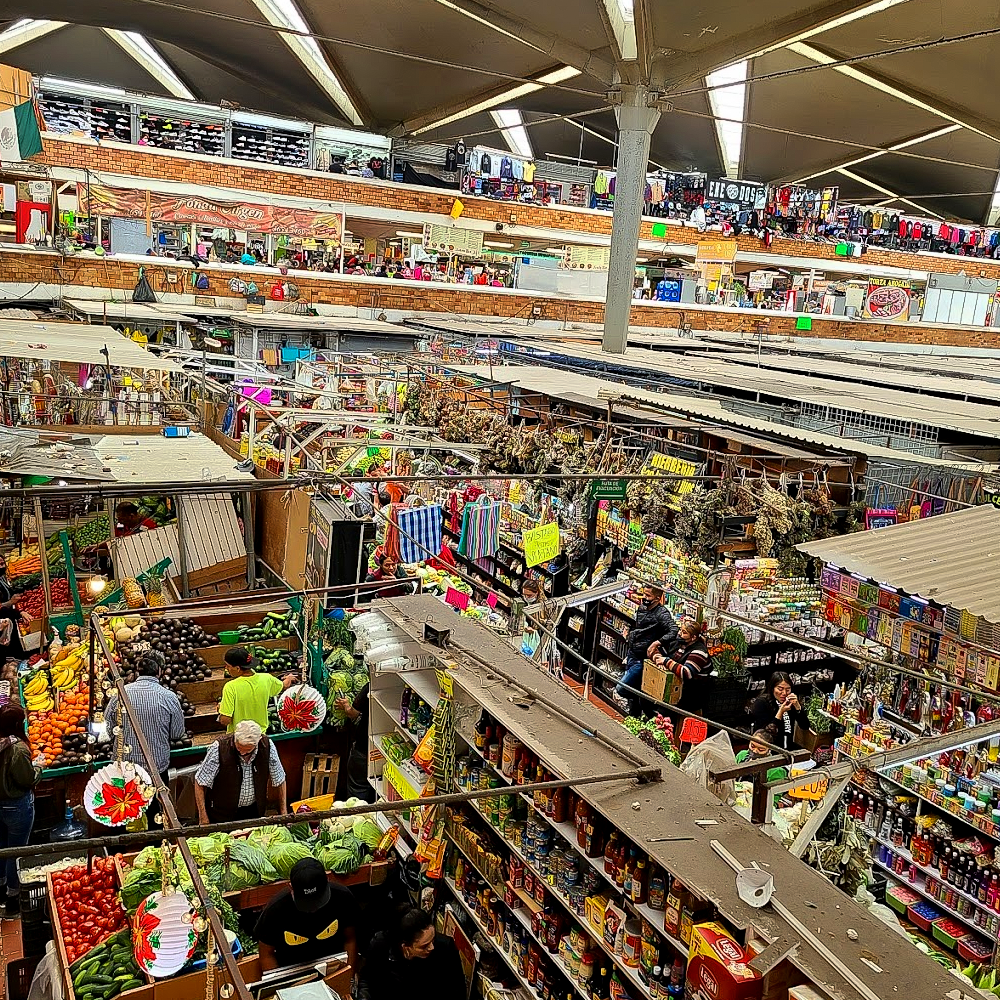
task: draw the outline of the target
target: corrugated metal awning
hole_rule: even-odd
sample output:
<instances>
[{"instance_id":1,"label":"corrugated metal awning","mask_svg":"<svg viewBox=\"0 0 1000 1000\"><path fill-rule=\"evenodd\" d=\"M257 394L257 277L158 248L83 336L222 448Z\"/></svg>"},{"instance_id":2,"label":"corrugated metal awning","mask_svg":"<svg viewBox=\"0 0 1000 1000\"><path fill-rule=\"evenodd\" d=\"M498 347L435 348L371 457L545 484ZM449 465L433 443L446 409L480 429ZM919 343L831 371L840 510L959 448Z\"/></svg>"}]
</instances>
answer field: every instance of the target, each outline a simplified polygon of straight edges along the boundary
<instances>
[{"instance_id":1,"label":"corrugated metal awning","mask_svg":"<svg viewBox=\"0 0 1000 1000\"><path fill-rule=\"evenodd\" d=\"M994 623L1000 621L1000 510L989 504L856 534L804 543L797 546L800 551L857 576L883 583L917 597L974 614Z\"/></svg>"}]
</instances>

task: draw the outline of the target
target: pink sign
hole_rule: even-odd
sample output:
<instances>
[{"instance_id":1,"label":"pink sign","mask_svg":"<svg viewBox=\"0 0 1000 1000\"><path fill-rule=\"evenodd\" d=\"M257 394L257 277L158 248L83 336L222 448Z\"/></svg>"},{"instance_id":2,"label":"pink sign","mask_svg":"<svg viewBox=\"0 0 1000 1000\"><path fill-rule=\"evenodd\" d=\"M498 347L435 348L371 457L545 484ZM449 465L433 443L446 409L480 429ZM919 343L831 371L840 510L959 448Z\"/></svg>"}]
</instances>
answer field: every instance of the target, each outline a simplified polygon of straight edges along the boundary
<instances>
[{"instance_id":1,"label":"pink sign","mask_svg":"<svg viewBox=\"0 0 1000 1000\"><path fill-rule=\"evenodd\" d=\"M453 606L461 610L465 610L468 608L470 601L469 595L448 586L445 596L445 603Z\"/></svg>"},{"instance_id":2,"label":"pink sign","mask_svg":"<svg viewBox=\"0 0 1000 1000\"><path fill-rule=\"evenodd\" d=\"M495 608L498 600L497 595L491 592L487 597L485 602L491 609Z\"/></svg>"}]
</instances>

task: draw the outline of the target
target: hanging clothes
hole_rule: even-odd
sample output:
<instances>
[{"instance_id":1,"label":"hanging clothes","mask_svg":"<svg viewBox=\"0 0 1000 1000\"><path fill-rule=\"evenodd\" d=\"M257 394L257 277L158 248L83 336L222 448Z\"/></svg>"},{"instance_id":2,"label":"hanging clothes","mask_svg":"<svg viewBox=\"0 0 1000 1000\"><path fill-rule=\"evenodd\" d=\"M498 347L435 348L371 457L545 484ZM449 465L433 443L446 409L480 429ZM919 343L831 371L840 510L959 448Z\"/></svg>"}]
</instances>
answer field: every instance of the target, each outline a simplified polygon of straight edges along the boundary
<instances>
[{"instance_id":1,"label":"hanging clothes","mask_svg":"<svg viewBox=\"0 0 1000 1000\"><path fill-rule=\"evenodd\" d=\"M462 555L474 560L494 555L499 548L500 504L492 500L481 503L466 503L463 513L463 521L459 551Z\"/></svg>"},{"instance_id":2,"label":"hanging clothes","mask_svg":"<svg viewBox=\"0 0 1000 1000\"><path fill-rule=\"evenodd\" d=\"M399 537L399 550L401 563L415 563L439 556L442 545L442 524L443 512L441 506L436 504L404 508L400 510L397 518Z\"/></svg>"}]
</instances>

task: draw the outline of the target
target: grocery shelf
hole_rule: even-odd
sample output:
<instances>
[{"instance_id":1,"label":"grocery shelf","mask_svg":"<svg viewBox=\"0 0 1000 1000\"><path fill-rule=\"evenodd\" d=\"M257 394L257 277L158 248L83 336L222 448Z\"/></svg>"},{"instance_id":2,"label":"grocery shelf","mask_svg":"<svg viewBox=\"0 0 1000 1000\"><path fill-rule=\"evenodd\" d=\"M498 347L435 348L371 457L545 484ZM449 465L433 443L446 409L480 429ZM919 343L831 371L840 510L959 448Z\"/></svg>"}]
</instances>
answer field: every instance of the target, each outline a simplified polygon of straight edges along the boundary
<instances>
[{"instance_id":1,"label":"grocery shelf","mask_svg":"<svg viewBox=\"0 0 1000 1000\"><path fill-rule=\"evenodd\" d=\"M515 962L503 949L497 941L489 935L488 930L474 910L465 902L464 898L451 877L444 875L444 881L451 892L453 897L472 920L484 938L491 943L493 950L497 953L520 984L534 1000L540 1000L539 995L528 981L518 970Z\"/></svg>"},{"instance_id":2,"label":"grocery shelf","mask_svg":"<svg viewBox=\"0 0 1000 1000\"><path fill-rule=\"evenodd\" d=\"M436 671L427 669L419 669L415 670L400 671L395 674L432 708L436 706L439 698L439 692Z\"/></svg>"},{"instance_id":3,"label":"grocery shelf","mask_svg":"<svg viewBox=\"0 0 1000 1000\"><path fill-rule=\"evenodd\" d=\"M398 731L406 738L416 746L419 742L419 738L402 725L398 708L392 709L373 692L370 699L389 717Z\"/></svg>"},{"instance_id":4,"label":"grocery shelf","mask_svg":"<svg viewBox=\"0 0 1000 1000\"><path fill-rule=\"evenodd\" d=\"M944 913L964 924L986 940L991 940L988 934L980 927L976 925L973 919L961 914L940 902L919 883L913 883L897 873L889 866L874 858L872 864L888 873L888 875L900 884L911 889L932 903Z\"/></svg>"},{"instance_id":5,"label":"grocery shelf","mask_svg":"<svg viewBox=\"0 0 1000 1000\"><path fill-rule=\"evenodd\" d=\"M1000 840L1000 831L991 823L987 824L989 828L987 829L977 823L977 817L973 814L964 809L953 808L948 803L938 802L925 795L916 789L904 784L892 773L878 771L878 777L888 780L909 794L932 806L944 814L961 822L980 833L996 841Z\"/></svg>"}]
</instances>

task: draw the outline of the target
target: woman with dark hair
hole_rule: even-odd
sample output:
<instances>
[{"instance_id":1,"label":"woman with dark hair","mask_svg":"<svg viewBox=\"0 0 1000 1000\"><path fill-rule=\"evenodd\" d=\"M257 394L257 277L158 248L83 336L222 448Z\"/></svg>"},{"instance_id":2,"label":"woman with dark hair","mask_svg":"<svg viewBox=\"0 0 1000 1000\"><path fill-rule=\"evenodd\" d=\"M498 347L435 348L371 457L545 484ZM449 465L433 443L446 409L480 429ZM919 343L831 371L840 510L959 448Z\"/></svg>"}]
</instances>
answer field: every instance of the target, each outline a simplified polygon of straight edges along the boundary
<instances>
[{"instance_id":1,"label":"woman with dark hair","mask_svg":"<svg viewBox=\"0 0 1000 1000\"><path fill-rule=\"evenodd\" d=\"M385 552L379 556L375 569L366 575L366 582L376 582L396 580L408 580L406 573L399 564L398 559ZM408 582L393 586L389 586L368 592L369 596L380 598L389 598L413 593L413 584Z\"/></svg>"},{"instance_id":2,"label":"woman with dark hair","mask_svg":"<svg viewBox=\"0 0 1000 1000\"><path fill-rule=\"evenodd\" d=\"M452 939L435 932L433 918L424 910L406 905L399 910L389 928L376 934L372 941L361 979L361 996L366 1000L395 1000L404 995L413 1000L465 1000L467 992L465 978L458 951Z\"/></svg>"},{"instance_id":3,"label":"woman with dark hair","mask_svg":"<svg viewBox=\"0 0 1000 1000\"><path fill-rule=\"evenodd\" d=\"M32 760L30 749L26 741L24 710L20 706L9 704L0 709L0 847L22 847L28 843L34 820L34 789L41 777L41 759ZM6 889L4 916L16 916L20 911L20 886L15 859L9 859L0 881L0 890Z\"/></svg>"},{"instance_id":4,"label":"woman with dark hair","mask_svg":"<svg viewBox=\"0 0 1000 1000\"><path fill-rule=\"evenodd\" d=\"M775 728L777 736L775 744L787 750L793 749L796 745L794 739L796 726L800 725L807 729L808 722L799 701L794 692L789 673L782 671L776 671L769 678L765 692L753 702L752 713L755 729L762 729L771 726Z\"/></svg>"},{"instance_id":5,"label":"woman with dark hair","mask_svg":"<svg viewBox=\"0 0 1000 1000\"><path fill-rule=\"evenodd\" d=\"M18 628L18 623L31 621L31 616L19 610L16 605L17 598L7 576L6 560L0 555L0 667L4 664L7 658L23 660L26 656ZM4 634L9 630L9 634L4 639Z\"/></svg>"}]
</instances>

